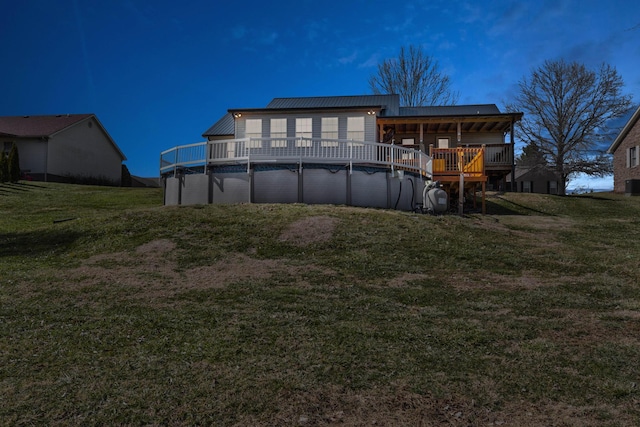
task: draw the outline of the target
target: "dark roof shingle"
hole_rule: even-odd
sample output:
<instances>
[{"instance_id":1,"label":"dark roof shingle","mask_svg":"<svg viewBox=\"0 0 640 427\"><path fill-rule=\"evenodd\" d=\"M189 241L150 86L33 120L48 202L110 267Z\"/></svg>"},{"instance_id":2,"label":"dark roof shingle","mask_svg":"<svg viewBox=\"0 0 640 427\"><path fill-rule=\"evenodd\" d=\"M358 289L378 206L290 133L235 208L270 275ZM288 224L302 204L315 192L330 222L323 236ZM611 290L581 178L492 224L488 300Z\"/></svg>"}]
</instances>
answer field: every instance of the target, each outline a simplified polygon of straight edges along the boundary
<instances>
[{"instance_id":1,"label":"dark roof shingle","mask_svg":"<svg viewBox=\"0 0 640 427\"><path fill-rule=\"evenodd\" d=\"M93 116L95 114L69 114L67 115L26 116L12 116L0 117L0 134L3 134L18 137L48 137L74 124Z\"/></svg>"}]
</instances>

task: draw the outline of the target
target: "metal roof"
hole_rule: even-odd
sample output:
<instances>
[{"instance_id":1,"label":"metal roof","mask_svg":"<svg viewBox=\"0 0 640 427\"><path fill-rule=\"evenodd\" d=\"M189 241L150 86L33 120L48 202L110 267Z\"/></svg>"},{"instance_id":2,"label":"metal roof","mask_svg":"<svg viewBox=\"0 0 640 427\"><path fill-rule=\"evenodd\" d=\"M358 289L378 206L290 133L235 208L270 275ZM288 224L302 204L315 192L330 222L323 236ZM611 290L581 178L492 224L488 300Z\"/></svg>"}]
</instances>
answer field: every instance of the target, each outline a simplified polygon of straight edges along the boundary
<instances>
[{"instance_id":1,"label":"metal roof","mask_svg":"<svg viewBox=\"0 0 640 427\"><path fill-rule=\"evenodd\" d=\"M234 135L235 131L235 124L234 119L231 113L227 113L222 117L212 126L208 130L203 133L202 137L213 136L221 136Z\"/></svg>"},{"instance_id":2,"label":"metal roof","mask_svg":"<svg viewBox=\"0 0 640 427\"><path fill-rule=\"evenodd\" d=\"M428 116L432 117L437 116L461 116L502 114L495 104L475 104L471 105L438 106L410 107L399 107L399 116L410 116L414 117L423 116Z\"/></svg>"},{"instance_id":3,"label":"metal roof","mask_svg":"<svg viewBox=\"0 0 640 427\"><path fill-rule=\"evenodd\" d=\"M287 98L275 98L267 105L266 109L315 109L313 108L323 109L336 108L381 107L386 110L385 115L396 115L399 108L399 95L367 95L345 96L309 97Z\"/></svg>"}]
</instances>

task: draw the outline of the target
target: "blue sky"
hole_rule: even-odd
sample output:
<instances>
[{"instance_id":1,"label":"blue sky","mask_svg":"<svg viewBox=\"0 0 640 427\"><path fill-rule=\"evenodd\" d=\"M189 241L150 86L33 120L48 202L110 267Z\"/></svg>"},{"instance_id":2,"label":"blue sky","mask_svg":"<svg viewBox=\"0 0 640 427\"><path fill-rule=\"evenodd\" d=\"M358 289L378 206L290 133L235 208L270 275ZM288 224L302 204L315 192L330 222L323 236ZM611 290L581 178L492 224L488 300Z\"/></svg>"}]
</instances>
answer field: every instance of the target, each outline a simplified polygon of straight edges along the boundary
<instances>
[{"instance_id":1,"label":"blue sky","mask_svg":"<svg viewBox=\"0 0 640 427\"><path fill-rule=\"evenodd\" d=\"M518 81L548 59L574 60L593 68L604 62L616 67L626 84L625 91L633 95L635 104L640 102L640 3L634 0L596 0L473 1L439 0L400 2L381 0L212 1L62 0L26 0L4 4L0 20L0 57L4 59L0 72L0 115L95 113L128 158L129 171L138 176L158 176L159 152L170 147L204 140L200 135L230 108L263 107L274 97L370 94L368 79L382 59L396 57L401 45L420 45L439 62L441 70L450 76L453 89L460 92L459 103L496 103L501 109L511 98Z\"/></svg>"}]
</instances>

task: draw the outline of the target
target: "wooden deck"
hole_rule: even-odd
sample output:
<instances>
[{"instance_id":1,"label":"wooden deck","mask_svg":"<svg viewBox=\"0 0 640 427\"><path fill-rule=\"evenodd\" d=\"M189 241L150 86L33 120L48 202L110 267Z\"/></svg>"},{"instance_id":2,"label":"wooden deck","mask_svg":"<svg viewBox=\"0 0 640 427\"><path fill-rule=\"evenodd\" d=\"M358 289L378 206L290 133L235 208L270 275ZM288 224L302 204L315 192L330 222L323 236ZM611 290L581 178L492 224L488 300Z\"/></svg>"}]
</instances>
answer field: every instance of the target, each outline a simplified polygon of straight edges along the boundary
<instances>
[{"instance_id":1,"label":"wooden deck","mask_svg":"<svg viewBox=\"0 0 640 427\"><path fill-rule=\"evenodd\" d=\"M485 146L471 148L463 147L446 149L442 148L430 148L430 155L433 160L433 167L432 169L434 181L439 181L448 193L451 201L456 193L458 195L459 213L462 214L463 208L464 193L470 190L473 194L473 202L475 208L477 187L481 184L482 204L482 214L486 213L486 183L488 178L485 167ZM463 191L459 191L462 186Z\"/></svg>"}]
</instances>

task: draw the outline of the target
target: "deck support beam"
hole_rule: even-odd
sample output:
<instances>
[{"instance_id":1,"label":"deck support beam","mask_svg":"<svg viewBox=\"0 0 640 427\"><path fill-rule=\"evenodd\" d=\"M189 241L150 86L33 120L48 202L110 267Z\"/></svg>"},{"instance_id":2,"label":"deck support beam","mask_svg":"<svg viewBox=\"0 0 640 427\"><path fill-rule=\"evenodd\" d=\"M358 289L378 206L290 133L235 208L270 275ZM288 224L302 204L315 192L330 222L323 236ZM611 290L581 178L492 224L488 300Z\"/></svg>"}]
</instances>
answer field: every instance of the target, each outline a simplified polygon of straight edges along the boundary
<instances>
[{"instance_id":1,"label":"deck support beam","mask_svg":"<svg viewBox=\"0 0 640 427\"><path fill-rule=\"evenodd\" d=\"M459 192L458 190L459 195L458 200L458 213L461 217L463 215L464 205L464 173L460 172L459 183Z\"/></svg>"}]
</instances>

